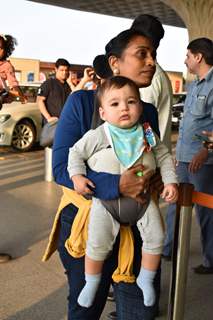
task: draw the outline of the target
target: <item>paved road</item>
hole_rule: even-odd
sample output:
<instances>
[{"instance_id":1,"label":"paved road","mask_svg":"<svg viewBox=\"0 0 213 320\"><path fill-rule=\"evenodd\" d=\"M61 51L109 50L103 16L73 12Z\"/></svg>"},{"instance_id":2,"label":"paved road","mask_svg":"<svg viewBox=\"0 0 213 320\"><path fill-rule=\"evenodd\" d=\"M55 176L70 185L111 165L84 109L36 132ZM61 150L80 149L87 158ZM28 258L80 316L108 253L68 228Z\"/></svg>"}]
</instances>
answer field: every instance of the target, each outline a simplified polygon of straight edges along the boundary
<instances>
[{"instance_id":1,"label":"paved road","mask_svg":"<svg viewBox=\"0 0 213 320\"><path fill-rule=\"evenodd\" d=\"M0 247L0 252L10 252L15 259L7 264L0 264L0 320L66 320L66 300L67 292L66 279L56 253L48 263L41 263L41 256L44 251L53 219L61 194L60 188L54 183L44 182L44 154L42 149L26 153L17 153L8 148L0 148L0 191L1 215L0 234L1 238ZM185 320L212 320L213 276L197 276L192 272L191 267L201 262L199 239L199 230L193 217L191 250L190 258ZM170 273L170 263L162 262L162 294L160 306L161 310L161 316L158 320L166 320L166 315ZM106 319L106 313L114 308L113 303L108 303L101 320ZM162 209L165 213L165 205Z\"/></svg>"}]
</instances>

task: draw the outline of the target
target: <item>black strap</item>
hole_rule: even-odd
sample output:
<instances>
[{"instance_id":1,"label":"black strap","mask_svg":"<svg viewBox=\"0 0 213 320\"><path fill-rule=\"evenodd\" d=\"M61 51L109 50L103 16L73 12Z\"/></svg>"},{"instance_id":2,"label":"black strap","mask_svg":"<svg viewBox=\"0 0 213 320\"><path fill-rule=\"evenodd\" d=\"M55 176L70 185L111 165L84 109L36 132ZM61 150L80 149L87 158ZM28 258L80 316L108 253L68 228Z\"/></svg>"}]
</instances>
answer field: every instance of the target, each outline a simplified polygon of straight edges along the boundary
<instances>
[{"instance_id":1,"label":"black strap","mask_svg":"<svg viewBox=\"0 0 213 320\"><path fill-rule=\"evenodd\" d=\"M94 95L94 109L92 117L91 128L91 129L95 129L105 122L100 118L99 110L99 107L97 103L96 92Z\"/></svg>"}]
</instances>

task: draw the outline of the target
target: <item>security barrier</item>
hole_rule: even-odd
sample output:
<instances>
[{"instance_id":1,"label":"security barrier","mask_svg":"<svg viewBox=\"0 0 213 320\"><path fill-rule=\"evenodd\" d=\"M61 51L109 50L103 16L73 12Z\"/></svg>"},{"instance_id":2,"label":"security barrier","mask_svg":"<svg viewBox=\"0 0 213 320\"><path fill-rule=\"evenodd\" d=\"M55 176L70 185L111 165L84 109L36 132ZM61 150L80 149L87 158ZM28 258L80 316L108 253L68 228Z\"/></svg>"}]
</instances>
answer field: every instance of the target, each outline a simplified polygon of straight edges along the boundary
<instances>
[{"instance_id":1,"label":"security barrier","mask_svg":"<svg viewBox=\"0 0 213 320\"><path fill-rule=\"evenodd\" d=\"M193 204L198 204L213 209L213 195L211 195L195 191L194 190L194 186L191 184L183 184L185 183L179 185L179 198L177 203L175 220L174 237L173 243L172 266L170 285L169 301L168 308L168 313L167 320L184 320L185 293L186 291L187 275L188 263L190 244L191 225L192 215L192 208Z\"/></svg>"},{"instance_id":2,"label":"security barrier","mask_svg":"<svg viewBox=\"0 0 213 320\"><path fill-rule=\"evenodd\" d=\"M55 180L54 179L52 171L52 148L46 147L44 152L45 154L45 170L44 177L45 181L51 182Z\"/></svg>"}]
</instances>

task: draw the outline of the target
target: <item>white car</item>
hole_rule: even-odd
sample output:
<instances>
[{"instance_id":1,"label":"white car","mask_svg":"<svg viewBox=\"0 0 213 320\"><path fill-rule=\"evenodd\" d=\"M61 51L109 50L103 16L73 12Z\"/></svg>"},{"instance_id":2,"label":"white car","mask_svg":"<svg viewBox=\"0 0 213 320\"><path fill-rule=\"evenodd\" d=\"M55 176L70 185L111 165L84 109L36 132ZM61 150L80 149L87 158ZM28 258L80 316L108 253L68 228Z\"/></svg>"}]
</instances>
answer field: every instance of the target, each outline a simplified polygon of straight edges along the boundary
<instances>
[{"instance_id":1,"label":"white car","mask_svg":"<svg viewBox=\"0 0 213 320\"><path fill-rule=\"evenodd\" d=\"M184 108L184 104L186 97L186 92L181 92L183 93L174 94L173 97L172 115L172 127L174 130L178 130L181 119L182 120Z\"/></svg>"},{"instance_id":2,"label":"white car","mask_svg":"<svg viewBox=\"0 0 213 320\"><path fill-rule=\"evenodd\" d=\"M26 151L30 150L39 139L42 124L42 120L40 112L38 106L36 102L37 92L40 85L36 84L31 84L29 85L20 85L21 88L24 94L28 99L28 102L24 104L21 103L18 98L11 103L7 104L3 104L2 108L0 111L0 146L11 146L16 149L20 151Z\"/></svg>"}]
</instances>

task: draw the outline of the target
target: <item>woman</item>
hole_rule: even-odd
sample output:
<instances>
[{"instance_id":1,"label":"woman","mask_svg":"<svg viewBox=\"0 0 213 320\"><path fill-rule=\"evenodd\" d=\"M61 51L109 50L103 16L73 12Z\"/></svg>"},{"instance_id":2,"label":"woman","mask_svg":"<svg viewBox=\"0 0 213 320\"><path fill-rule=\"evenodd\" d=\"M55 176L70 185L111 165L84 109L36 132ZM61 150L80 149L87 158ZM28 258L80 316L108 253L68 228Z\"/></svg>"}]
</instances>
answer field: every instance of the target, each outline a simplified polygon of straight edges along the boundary
<instances>
[{"instance_id":1,"label":"woman","mask_svg":"<svg viewBox=\"0 0 213 320\"><path fill-rule=\"evenodd\" d=\"M93 306L87 309L80 307L77 303L78 296L84 285L84 257L76 259L69 255L65 247L65 243L69 236L72 224L78 210L75 205L70 204L61 211L58 247L59 254L67 274L70 290L68 299L69 303L68 320L98 320L102 313L110 286L112 273L116 269L118 257L118 246L119 240L117 240L112 253L104 264L102 280L95 299ZM90 129L94 110L94 91L78 91L70 96L65 105L59 121L56 133L53 150L53 172L57 183L72 189L73 185L68 175L67 166L69 148L78 140ZM150 85L155 69L155 52L149 39L145 37L142 33L132 30L126 30L110 41L106 47L106 56L113 73L128 77L134 81L140 87ZM132 169L124 172L121 176L94 172L88 169L87 177L94 182L96 187L92 192L99 198L104 200L115 199L121 194L135 199L142 202L145 200L140 195L148 185L152 172L147 173L144 177L139 177L134 174L142 168ZM122 282L115 285L115 290L117 313L118 319L127 320L138 319L149 320L154 319L157 313L160 287L160 276L158 272L155 282L157 301L153 307L145 307L143 303L143 297L137 285ZM155 107L149 104L143 103L144 116L143 121L149 121L155 131L159 134L157 114ZM140 236L135 226L133 227L135 252L134 257L134 272L137 276L140 268L141 258L141 243Z\"/></svg>"}]
</instances>

